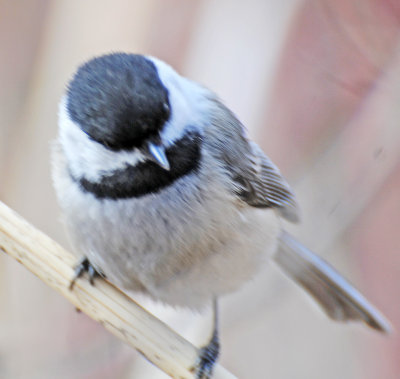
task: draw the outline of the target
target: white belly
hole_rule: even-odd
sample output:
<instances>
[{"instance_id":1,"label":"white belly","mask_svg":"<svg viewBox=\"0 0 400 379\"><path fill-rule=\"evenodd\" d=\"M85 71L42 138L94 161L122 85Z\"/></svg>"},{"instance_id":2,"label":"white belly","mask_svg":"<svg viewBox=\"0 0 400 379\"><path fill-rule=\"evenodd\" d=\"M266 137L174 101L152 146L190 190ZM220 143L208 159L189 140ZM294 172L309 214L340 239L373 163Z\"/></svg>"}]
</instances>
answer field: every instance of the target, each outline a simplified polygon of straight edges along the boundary
<instances>
[{"instance_id":1,"label":"white belly","mask_svg":"<svg viewBox=\"0 0 400 379\"><path fill-rule=\"evenodd\" d=\"M193 181L176 182L173 186L155 195L150 195L137 199L97 201L91 194L81 192L69 176L65 175L58 182L57 191L71 237L77 254L86 256L95 267L104 272L110 281L126 290L142 291L154 298L170 304L196 308L208 303L213 296L233 291L255 274L263 261L275 251L277 238L280 228L279 219L273 210L252 208L241 203L217 181L210 186L211 177L206 188L201 188L204 178Z\"/></svg>"}]
</instances>

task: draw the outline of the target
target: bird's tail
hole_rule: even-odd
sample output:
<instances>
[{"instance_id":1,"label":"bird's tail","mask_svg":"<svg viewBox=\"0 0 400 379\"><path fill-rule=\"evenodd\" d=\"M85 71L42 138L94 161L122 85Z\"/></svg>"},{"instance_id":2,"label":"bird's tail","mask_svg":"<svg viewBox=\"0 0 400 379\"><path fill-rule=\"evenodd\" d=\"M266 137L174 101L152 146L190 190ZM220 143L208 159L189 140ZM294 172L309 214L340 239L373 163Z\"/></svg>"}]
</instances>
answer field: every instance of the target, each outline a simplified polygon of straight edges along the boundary
<instances>
[{"instance_id":1,"label":"bird's tail","mask_svg":"<svg viewBox=\"0 0 400 379\"><path fill-rule=\"evenodd\" d=\"M335 269L296 240L286 232L282 232L278 249L274 259L285 273L299 285L303 288L318 302L329 317L337 321L343 322L353 320L362 321L372 328L382 332L389 333L391 330L391 325L381 313L356 289L339 274Z\"/></svg>"}]
</instances>

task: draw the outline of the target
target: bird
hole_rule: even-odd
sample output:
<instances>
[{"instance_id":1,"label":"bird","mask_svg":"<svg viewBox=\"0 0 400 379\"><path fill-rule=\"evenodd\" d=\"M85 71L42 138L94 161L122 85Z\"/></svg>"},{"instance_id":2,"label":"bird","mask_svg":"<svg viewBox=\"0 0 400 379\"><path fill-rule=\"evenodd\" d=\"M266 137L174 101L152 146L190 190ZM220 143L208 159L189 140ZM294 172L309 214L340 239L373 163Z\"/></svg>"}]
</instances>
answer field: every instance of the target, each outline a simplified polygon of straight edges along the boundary
<instances>
[{"instance_id":1,"label":"bird","mask_svg":"<svg viewBox=\"0 0 400 379\"><path fill-rule=\"evenodd\" d=\"M389 332L390 324L372 304L331 266L284 230L282 220L297 223L299 219L299 208L293 192L277 167L249 137L244 126L230 109L209 89L180 75L168 64L154 57L131 53L115 52L95 57L80 65L69 82L59 105L58 136L52 147L52 177L63 219L72 244L79 260L70 287L87 271L92 284L96 276L103 276L125 291L142 293L155 300L169 305L197 310L212 304L214 315L214 325L210 340L200 351L196 374L197 379L210 379L219 354L218 319L217 299L223 295L235 291L257 274L262 262L270 258L292 279L311 295L330 318L339 321L358 320L381 332Z\"/></svg>"}]
</instances>

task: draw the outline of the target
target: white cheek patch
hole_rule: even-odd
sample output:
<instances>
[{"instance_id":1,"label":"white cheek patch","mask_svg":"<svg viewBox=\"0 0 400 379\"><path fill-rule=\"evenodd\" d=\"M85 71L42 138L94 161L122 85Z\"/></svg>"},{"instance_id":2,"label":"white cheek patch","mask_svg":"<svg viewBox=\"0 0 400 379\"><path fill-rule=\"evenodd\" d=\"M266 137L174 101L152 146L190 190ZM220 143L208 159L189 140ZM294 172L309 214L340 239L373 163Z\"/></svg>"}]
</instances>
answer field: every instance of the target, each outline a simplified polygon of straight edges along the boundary
<instances>
[{"instance_id":1,"label":"white cheek patch","mask_svg":"<svg viewBox=\"0 0 400 379\"><path fill-rule=\"evenodd\" d=\"M210 92L198 84L182 77L167 64L153 57L146 57L155 64L160 79L168 91L171 110L171 116L168 122L164 126L161 135L164 145L169 146L181 138L189 128L194 128L202 131L203 127L210 121L208 115L210 104Z\"/></svg>"},{"instance_id":2,"label":"white cheek patch","mask_svg":"<svg viewBox=\"0 0 400 379\"><path fill-rule=\"evenodd\" d=\"M59 107L59 140L67 159L69 168L72 174L78 178L84 177L89 180L95 182L100 180L102 176L109 174L116 170L122 169L129 165L134 165L145 160L144 156L139 150L115 152L106 148L99 143L93 140L85 133L81 130L79 126L70 119L66 107L66 102L65 97L61 100Z\"/></svg>"}]
</instances>

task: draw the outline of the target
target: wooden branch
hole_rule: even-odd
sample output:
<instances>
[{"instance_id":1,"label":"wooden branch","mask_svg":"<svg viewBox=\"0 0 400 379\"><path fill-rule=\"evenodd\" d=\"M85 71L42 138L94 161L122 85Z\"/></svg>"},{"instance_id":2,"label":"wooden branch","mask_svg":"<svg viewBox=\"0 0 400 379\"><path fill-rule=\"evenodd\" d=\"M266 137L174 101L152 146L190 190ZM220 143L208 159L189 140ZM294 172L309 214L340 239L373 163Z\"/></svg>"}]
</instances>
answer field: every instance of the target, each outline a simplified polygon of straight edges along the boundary
<instances>
[{"instance_id":1,"label":"wooden branch","mask_svg":"<svg viewBox=\"0 0 400 379\"><path fill-rule=\"evenodd\" d=\"M70 281L73 276L73 267L76 262L76 258L43 233L36 229L20 216L0 202L0 249L17 260L47 284L56 290L66 298L76 307L101 324L113 334L139 351L149 360L173 378L194 378L195 367L199 349L171 330L168 326L152 315L111 284L103 279L96 280L96 286L91 286L87 280L79 280L75 283L73 291L69 289ZM214 379L236 378L221 366L216 364L214 374Z\"/></svg>"}]
</instances>

